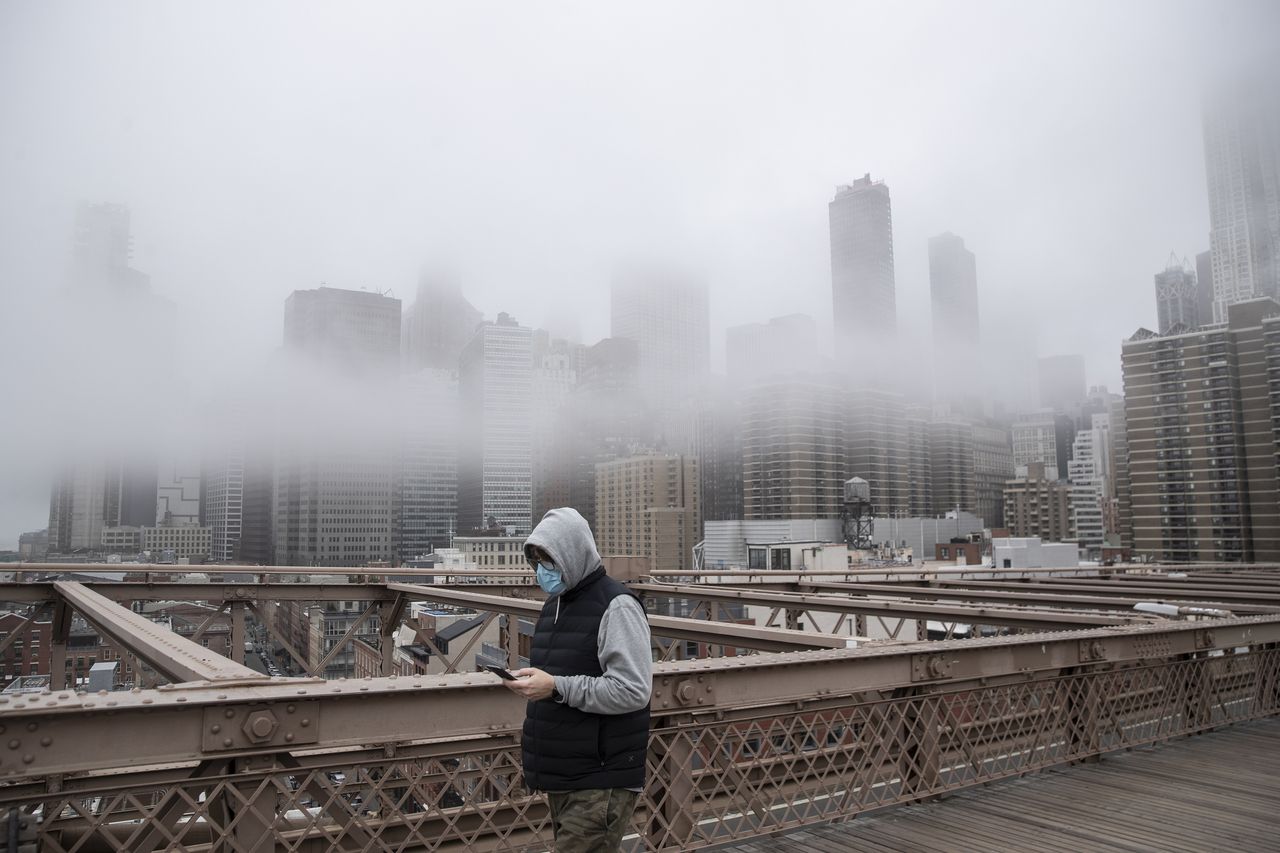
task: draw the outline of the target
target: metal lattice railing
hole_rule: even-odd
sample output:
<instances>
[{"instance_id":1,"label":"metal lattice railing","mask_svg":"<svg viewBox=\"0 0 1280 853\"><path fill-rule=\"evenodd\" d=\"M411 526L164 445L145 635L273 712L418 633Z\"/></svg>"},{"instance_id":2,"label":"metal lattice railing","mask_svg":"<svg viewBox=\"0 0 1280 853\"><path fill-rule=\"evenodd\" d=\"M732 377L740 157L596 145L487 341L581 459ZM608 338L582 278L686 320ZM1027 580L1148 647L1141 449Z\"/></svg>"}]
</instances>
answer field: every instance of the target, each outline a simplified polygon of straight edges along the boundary
<instances>
[{"instance_id":1,"label":"metal lattice railing","mask_svg":"<svg viewBox=\"0 0 1280 853\"><path fill-rule=\"evenodd\" d=\"M823 692L802 703L720 702L714 710L656 710L649 755L649 779L628 844L632 850L687 850L848 817L861 812L1253 718L1280 713L1280 647L1262 643L1133 661L1096 660L1032 672L1010 665L988 676ZM42 786L0 788L5 807L39 821L39 849L51 851L232 850L547 850L551 840L545 801L522 788L517 730L513 726L481 735L429 730L430 741L334 749L318 744L308 750L204 760L194 765L121 768ZM1035 638L1019 639L1029 649Z\"/></svg>"}]
</instances>

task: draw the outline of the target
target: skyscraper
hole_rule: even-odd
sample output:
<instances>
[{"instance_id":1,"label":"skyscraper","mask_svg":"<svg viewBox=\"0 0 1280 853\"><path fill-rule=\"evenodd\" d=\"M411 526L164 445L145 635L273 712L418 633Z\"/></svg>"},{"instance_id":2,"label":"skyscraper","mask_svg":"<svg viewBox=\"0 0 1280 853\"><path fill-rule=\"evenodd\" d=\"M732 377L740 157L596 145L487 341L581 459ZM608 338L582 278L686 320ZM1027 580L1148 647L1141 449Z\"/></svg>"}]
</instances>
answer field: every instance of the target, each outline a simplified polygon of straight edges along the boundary
<instances>
[{"instance_id":1,"label":"skyscraper","mask_svg":"<svg viewBox=\"0 0 1280 853\"><path fill-rule=\"evenodd\" d=\"M935 396L937 400L954 401L976 398L981 382L980 341L975 255L965 247L963 238L947 232L929 239L929 258L934 360Z\"/></svg>"},{"instance_id":2,"label":"skyscraper","mask_svg":"<svg viewBox=\"0 0 1280 853\"><path fill-rule=\"evenodd\" d=\"M1280 302L1265 298L1227 305L1228 323L1195 332L1160 336L1143 328L1122 345L1128 453L1128 488L1134 552L1170 562L1224 561L1269 562L1280 560L1280 458L1276 454L1280 433L1274 414L1280 410L1280 392L1273 378L1280 372Z\"/></svg>"},{"instance_id":3,"label":"skyscraper","mask_svg":"<svg viewBox=\"0 0 1280 853\"><path fill-rule=\"evenodd\" d=\"M458 526L464 532L483 528L490 517L515 535L526 534L532 529L532 449L531 440L532 398L532 331L503 312L496 321L483 323L461 353L459 377L462 433L458 471Z\"/></svg>"},{"instance_id":4,"label":"skyscraper","mask_svg":"<svg viewBox=\"0 0 1280 853\"><path fill-rule=\"evenodd\" d=\"M919 474L908 467L911 457L906 424L906 403L902 395L873 388L855 388L846 395L844 422L846 477L862 477L871 485L876 518L909 517L911 504L909 481Z\"/></svg>"},{"instance_id":5,"label":"skyscraper","mask_svg":"<svg viewBox=\"0 0 1280 853\"><path fill-rule=\"evenodd\" d=\"M1195 330L1206 321L1199 314L1200 297L1196 274L1185 261L1181 262L1171 253L1165 270L1154 275L1159 329L1161 334L1165 334L1176 325L1186 330Z\"/></svg>"},{"instance_id":6,"label":"skyscraper","mask_svg":"<svg viewBox=\"0 0 1280 853\"><path fill-rule=\"evenodd\" d=\"M284 343L286 350L315 367L338 371L348 376L367 372L386 377L393 375L400 358L401 300L371 292L347 290L322 286L316 289L295 291L285 300Z\"/></svg>"},{"instance_id":7,"label":"skyscraper","mask_svg":"<svg viewBox=\"0 0 1280 853\"><path fill-rule=\"evenodd\" d=\"M426 554L440 548L450 547L450 538L457 530L457 475L459 428L459 406L458 383L452 370L424 368L401 376L401 500L399 550L402 561Z\"/></svg>"},{"instance_id":8,"label":"skyscraper","mask_svg":"<svg viewBox=\"0 0 1280 853\"><path fill-rule=\"evenodd\" d=\"M729 380L737 385L746 385L768 377L816 370L819 366L816 323L812 317L804 314L793 314L770 319L767 323L754 323L731 327L726 330L727 371Z\"/></svg>"},{"instance_id":9,"label":"skyscraper","mask_svg":"<svg viewBox=\"0 0 1280 853\"><path fill-rule=\"evenodd\" d=\"M1205 109L1203 122L1210 221L1210 247L1212 256L1213 322L1226 322L1228 305L1258 297L1280 298L1280 109L1272 82L1258 79L1221 93Z\"/></svg>"},{"instance_id":10,"label":"skyscraper","mask_svg":"<svg viewBox=\"0 0 1280 853\"><path fill-rule=\"evenodd\" d=\"M872 377L889 364L887 349L896 337L896 305L892 221L889 188L881 181L873 182L869 173L850 184L838 187L835 198L829 203L829 221L836 356L842 371L858 374L869 369Z\"/></svg>"},{"instance_id":11,"label":"skyscraper","mask_svg":"<svg viewBox=\"0 0 1280 853\"><path fill-rule=\"evenodd\" d=\"M288 359L283 416L275 468L272 538L276 563L283 565L361 566L371 562L394 562L398 557L401 464L395 408L400 355L400 300L374 293L324 287L293 292L285 302L284 343Z\"/></svg>"},{"instance_id":12,"label":"skyscraper","mask_svg":"<svg viewBox=\"0 0 1280 853\"><path fill-rule=\"evenodd\" d=\"M404 313L402 333L403 362L406 372L412 373L424 368L443 369L456 372L461 351L471 339L482 318L481 312L472 306L462 293L457 283L447 276L424 274L420 279L415 301Z\"/></svg>"},{"instance_id":13,"label":"skyscraper","mask_svg":"<svg viewBox=\"0 0 1280 853\"><path fill-rule=\"evenodd\" d=\"M1061 413L1074 413L1086 396L1086 373L1083 355L1069 354L1039 358L1038 364L1039 392L1040 406Z\"/></svg>"},{"instance_id":14,"label":"skyscraper","mask_svg":"<svg viewBox=\"0 0 1280 853\"><path fill-rule=\"evenodd\" d=\"M688 390L709 372L710 331L708 311L708 290L706 281L683 272L664 268L631 267L614 273L611 294L611 336L636 340L639 346L639 377L642 388L653 397L656 404Z\"/></svg>"},{"instance_id":15,"label":"skyscraper","mask_svg":"<svg viewBox=\"0 0 1280 853\"><path fill-rule=\"evenodd\" d=\"M743 412L742 439L743 504L745 520L840 518L844 480L848 478L846 463L846 399L839 382L823 377L795 377L784 381L760 383L748 392Z\"/></svg>"}]
</instances>

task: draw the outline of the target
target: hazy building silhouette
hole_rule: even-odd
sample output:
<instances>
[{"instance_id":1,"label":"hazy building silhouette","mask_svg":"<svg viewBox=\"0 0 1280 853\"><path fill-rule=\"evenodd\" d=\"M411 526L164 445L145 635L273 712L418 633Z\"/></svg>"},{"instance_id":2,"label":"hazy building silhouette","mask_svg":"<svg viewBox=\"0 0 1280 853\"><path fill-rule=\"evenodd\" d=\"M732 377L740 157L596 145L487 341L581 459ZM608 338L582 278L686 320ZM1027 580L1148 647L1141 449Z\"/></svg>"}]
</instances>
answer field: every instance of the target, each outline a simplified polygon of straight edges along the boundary
<instances>
[{"instance_id":1,"label":"hazy building silhouette","mask_svg":"<svg viewBox=\"0 0 1280 853\"><path fill-rule=\"evenodd\" d=\"M907 401L899 394L872 388L855 388L845 396L846 477L860 477L870 482L876 517L908 517L910 513L910 480L920 474L909 469L910 456L906 423Z\"/></svg>"},{"instance_id":2,"label":"hazy building silhouette","mask_svg":"<svg viewBox=\"0 0 1280 853\"><path fill-rule=\"evenodd\" d=\"M1055 356L1043 357L1038 360L1039 398L1041 407L1057 412L1070 413L1075 411L1086 396L1086 373L1083 355L1069 354Z\"/></svg>"},{"instance_id":3,"label":"hazy building silhouette","mask_svg":"<svg viewBox=\"0 0 1280 853\"><path fill-rule=\"evenodd\" d=\"M1211 324L1214 316L1213 312L1214 290L1212 268L1212 254L1209 250L1196 255L1195 268L1197 283L1197 312L1199 320L1201 326Z\"/></svg>"},{"instance_id":4,"label":"hazy building silhouette","mask_svg":"<svg viewBox=\"0 0 1280 853\"><path fill-rule=\"evenodd\" d=\"M741 520L744 516L743 501L743 399L720 383L711 383L703 394L696 416L696 438L695 453L699 467L701 508L705 531L705 521Z\"/></svg>"},{"instance_id":5,"label":"hazy building silhouette","mask_svg":"<svg viewBox=\"0 0 1280 853\"><path fill-rule=\"evenodd\" d=\"M424 274L420 279L414 303L404 312L402 334L403 365L406 371L411 373L426 368L456 371L462 350L471 339L483 318L481 312L469 303L456 283L449 278Z\"/></svg>"},{"instance_id":6,"label":"hazy building silhouette","mask_svg":"<svg viewBox=\"0 0 1280 853\"><path fill-rule=\"evenodd\" d=\"M401 562L451 546L451 537L457 531L458 453L460 407L458 385L453 371L425 368L401 377L400 421L401 461L400 483L401 495L399 554Z\"/></svg>"},{"instance_id":7,"label":"hazy building silhouette","mask_svg":"<svg viewBox=\"0 0 1280 853\"><path fill-rule=\"evenodd\" d=\"M803 314L793 314L770 319L767 323L753 323L730 327L726 331L727 376L734 385L746 385L769 377L817 370L820 360L817 342L817 327L813 317Z\"/></svg>"},{"instance_id":8,"label":"hazy building silhouette","mask_svg":"<svg viewBox=\"0 0 1280 853\"><path fill-rule=\"evenodd\" d=\"M840 518L844 480L848 478L846 462L846 399L839 382L823 377L793 377L785 381L760 383L747 392L743 408L742 432L743 518L749 520Z\"/></svg>"},{"instance_id":9,"label":"hazy building silhouette","mask_svg":"<svg viewBox=\"0 0 1280 853\"><path fill-rule=\"evenodd\" d=\"M1210 220L1210 242L1214 296L1213 323L1227 322L1229 305L1262 296L1280 299L1280 104L1273 82L1259 79L1219 92L1216 98L1207 104L1203 119L1205 157Z\"/></svg>"},{"instance_id":10,"label":"hazy building silhouette","mask_svg":"<svg viewBox=\"0 0 1280 853\"><path fill-rule=\"evenodd\" d=\"M458 470L458 525L463 532L481 528L490 516L514 535L530 532L532 525L532 331L503 312L496 321L481 324L461 354L459 374L461 409L461 433Z\"/></svg>"},{"instance_id":11,"label":"hazy building silhouette","mask_svg":"<svg viewBox=\"0 0 1280 853\"><path fill-rule=\"evenodd\" d=\"M1176 326L1188 331L1197 329L1203 322L1199 314L1199 290L1196 274L1185 261L1180 262L1171 254L1165 269L1154 276L1159 330L1163 335Z\"/></svg>"},{"instance_id":12,"label":"hazy building silhouette","mask_svg":"<svg viewBox=\"0 0 1280 853\"><path fill-rule=\"evenodd\" d=\"M611 291L611 336L638 341L638 364L640 384L656 406L665 407L693 388L709 371L710 331L708 309L708 288L704 280L680 271L664 268L630 267L614 273Z\"/></svg>"},{"instance_id":13,"label":"hazy building silhouette","mask_svg":"<svg viewBox=\"0 0 1280 853\"><path fill-rule=\"evenodd\" d=\"M1280 304L1271 299L1256 299L1227 306L1228 323L1195 332L1161 336L1142 328L1121 347L1124 378L1130 513L1134 552L1170 562L1226 561L1269 562L1280 560L1280 476L1276 448L1280 435L1273 415L1280 410L1280 389L1273 380L1280 368Z\"/></svg>"},{"instance_id":14,"label":"hazy building silhouette","mask_svg":"<svg viewBox=\"0 0 1280 853\"><path fill-rule=\"evenodd\" d=\"M906 407L904 415L904 425L906 437L907 497L909 517L926 517L932 514L934 503L934 486L932 472L932 456L930 443L933 419L931 407L917 404Z\"/></svg>"},{"instance_id":15,"label":"hazy building silhouette","mask_svg":"<svg viewBox=\"0 0 1280 853\"><path fill-rule=\"evenodd\" d=\"M975 400L980 397L981 377L980 334L975 255L965 247L963 238L948 232L929 239L929 259L932 325L934 357L935 399L946 401Z\"/></svg>"},{"instance_id":16,"label":"hazy building silhouette","mask_svg":"<svg viewBox=\"0 0 1280 853\"><path fill-rule=\"evenodd\" d=\"M1068 472L1068 480L1071 486L1071 511L1076 540L1088 550L1089 559L1099 559L1107 530L1108 509L1112 487L1110 419L1108 413L1093 414L1090 428L1079 430L1075 437Z\"/></svg>"},{"instance_id":17,"label":"hazy building silhouette","mask_svg":"<svg viewBox=\"0 0 1280 853\"><path fill-rule=\"evenodd\" d=\"M896 308L892 216L889 190L882 180L873 182L869 173L849 184L837 187L835 198L829 203L829 223L836 355L841 371L871 377L880 375L876 369L889 365L887 349L896 338Z\"/></svg>"},{"instance_id":18,"label":"hazy building silhouette","mask_svg":"<svg viewBox=\"0 0 1280 853\"><path fill-rule=\"evenodd\" d=\"M993 423L977 423L972 428L975 514L982 518L988 527L1005 527L1003 492L1005 482L1014 476L1016 468L1014 461L1010 433L1004 426Z\"/></svg>"},{"instance_id":19,"label":"hazy building silhouette","mask_svg":"<svg viewBox=\"0 0 1280 853\"><path fill-rule=\"evenodd\" d=\"M359 566L372 562L394 562L398 557L401 461L394 414L400 355L400 300L374 293L324 287L293 292L285 302L284 343L288 371L275 464L271 542L278 565Z\"/></svg>"},{"instance_id":20,"label":"hazy building silhouette","mask_svg":"<svg viewBox=\"0 0 1280 853\"><path fill-rule=\"evenodd\" d=\"M284 343L286 350L313 366L350 374L368 372L385 377L391 375L398 365L400 354L401 300L371 292L322 287L316 289L295 291L286 299L284 321Z\"/></svg>"},{"instance_id":21,"label":"hazy building silhouette","mask_svg":"<svg viewBox=\"0 0 1280 853\"><path fill-rule=\"evenodd\" d=\"M975 512L976 502L974 465L975 459L972 423L963 418L943 415L934 418L929 426L930 465L932 489L932 515L941 515L953 511Z\"/></svg>"}]
</instances>

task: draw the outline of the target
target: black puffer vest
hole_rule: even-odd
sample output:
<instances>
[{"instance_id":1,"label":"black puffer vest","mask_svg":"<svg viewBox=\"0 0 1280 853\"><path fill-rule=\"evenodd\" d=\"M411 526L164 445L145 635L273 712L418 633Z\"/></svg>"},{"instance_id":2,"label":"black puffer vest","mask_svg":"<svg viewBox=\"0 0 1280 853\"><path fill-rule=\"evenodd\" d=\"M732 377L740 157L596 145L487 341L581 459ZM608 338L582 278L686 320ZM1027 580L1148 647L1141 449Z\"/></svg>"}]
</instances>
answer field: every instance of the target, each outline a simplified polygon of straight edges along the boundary
<instances>
[{"instance_id":1,"label":"black puffer vest","mask_svg":"<svg viewBox=\"0 0 1280 853\"><path fill-rule=\"evenodd\" d=\"M522 753L526 786L532 790L555 791L615 788L640 788L644 784L650 713L648 705L637 711L615 715L589 713L549 699L529 703L523 728ZM545 604L535 630L530 655L531 665L554 675L602 676L598 653L598 630L604 613L615 596L632 594L621 584L610 577L599 567L573 589L559 596L559 615L555 598Z\"/></svg>"}]
</instances>

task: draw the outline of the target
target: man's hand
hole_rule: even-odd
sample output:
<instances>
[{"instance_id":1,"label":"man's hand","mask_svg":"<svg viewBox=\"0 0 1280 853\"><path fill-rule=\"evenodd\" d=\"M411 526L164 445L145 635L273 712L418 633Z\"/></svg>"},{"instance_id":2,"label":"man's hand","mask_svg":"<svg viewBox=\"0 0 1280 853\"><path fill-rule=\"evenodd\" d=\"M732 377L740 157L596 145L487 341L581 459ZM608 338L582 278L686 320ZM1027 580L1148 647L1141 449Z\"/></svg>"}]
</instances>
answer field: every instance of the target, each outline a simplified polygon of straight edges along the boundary
<instances>
[{"instance_id":1,"label":"man's hand","mask_svg":"<svg viewBox=\"0 0 1280 853\"><path fill-rule=\"evenodd\" d=\"M531 701L536 701L548 698L552 695L554 688L554 680L552 676L544 671L536 668L523 668L511 671L517 680L502 682L506 687Z\"/></svg>"}]
</instances>

